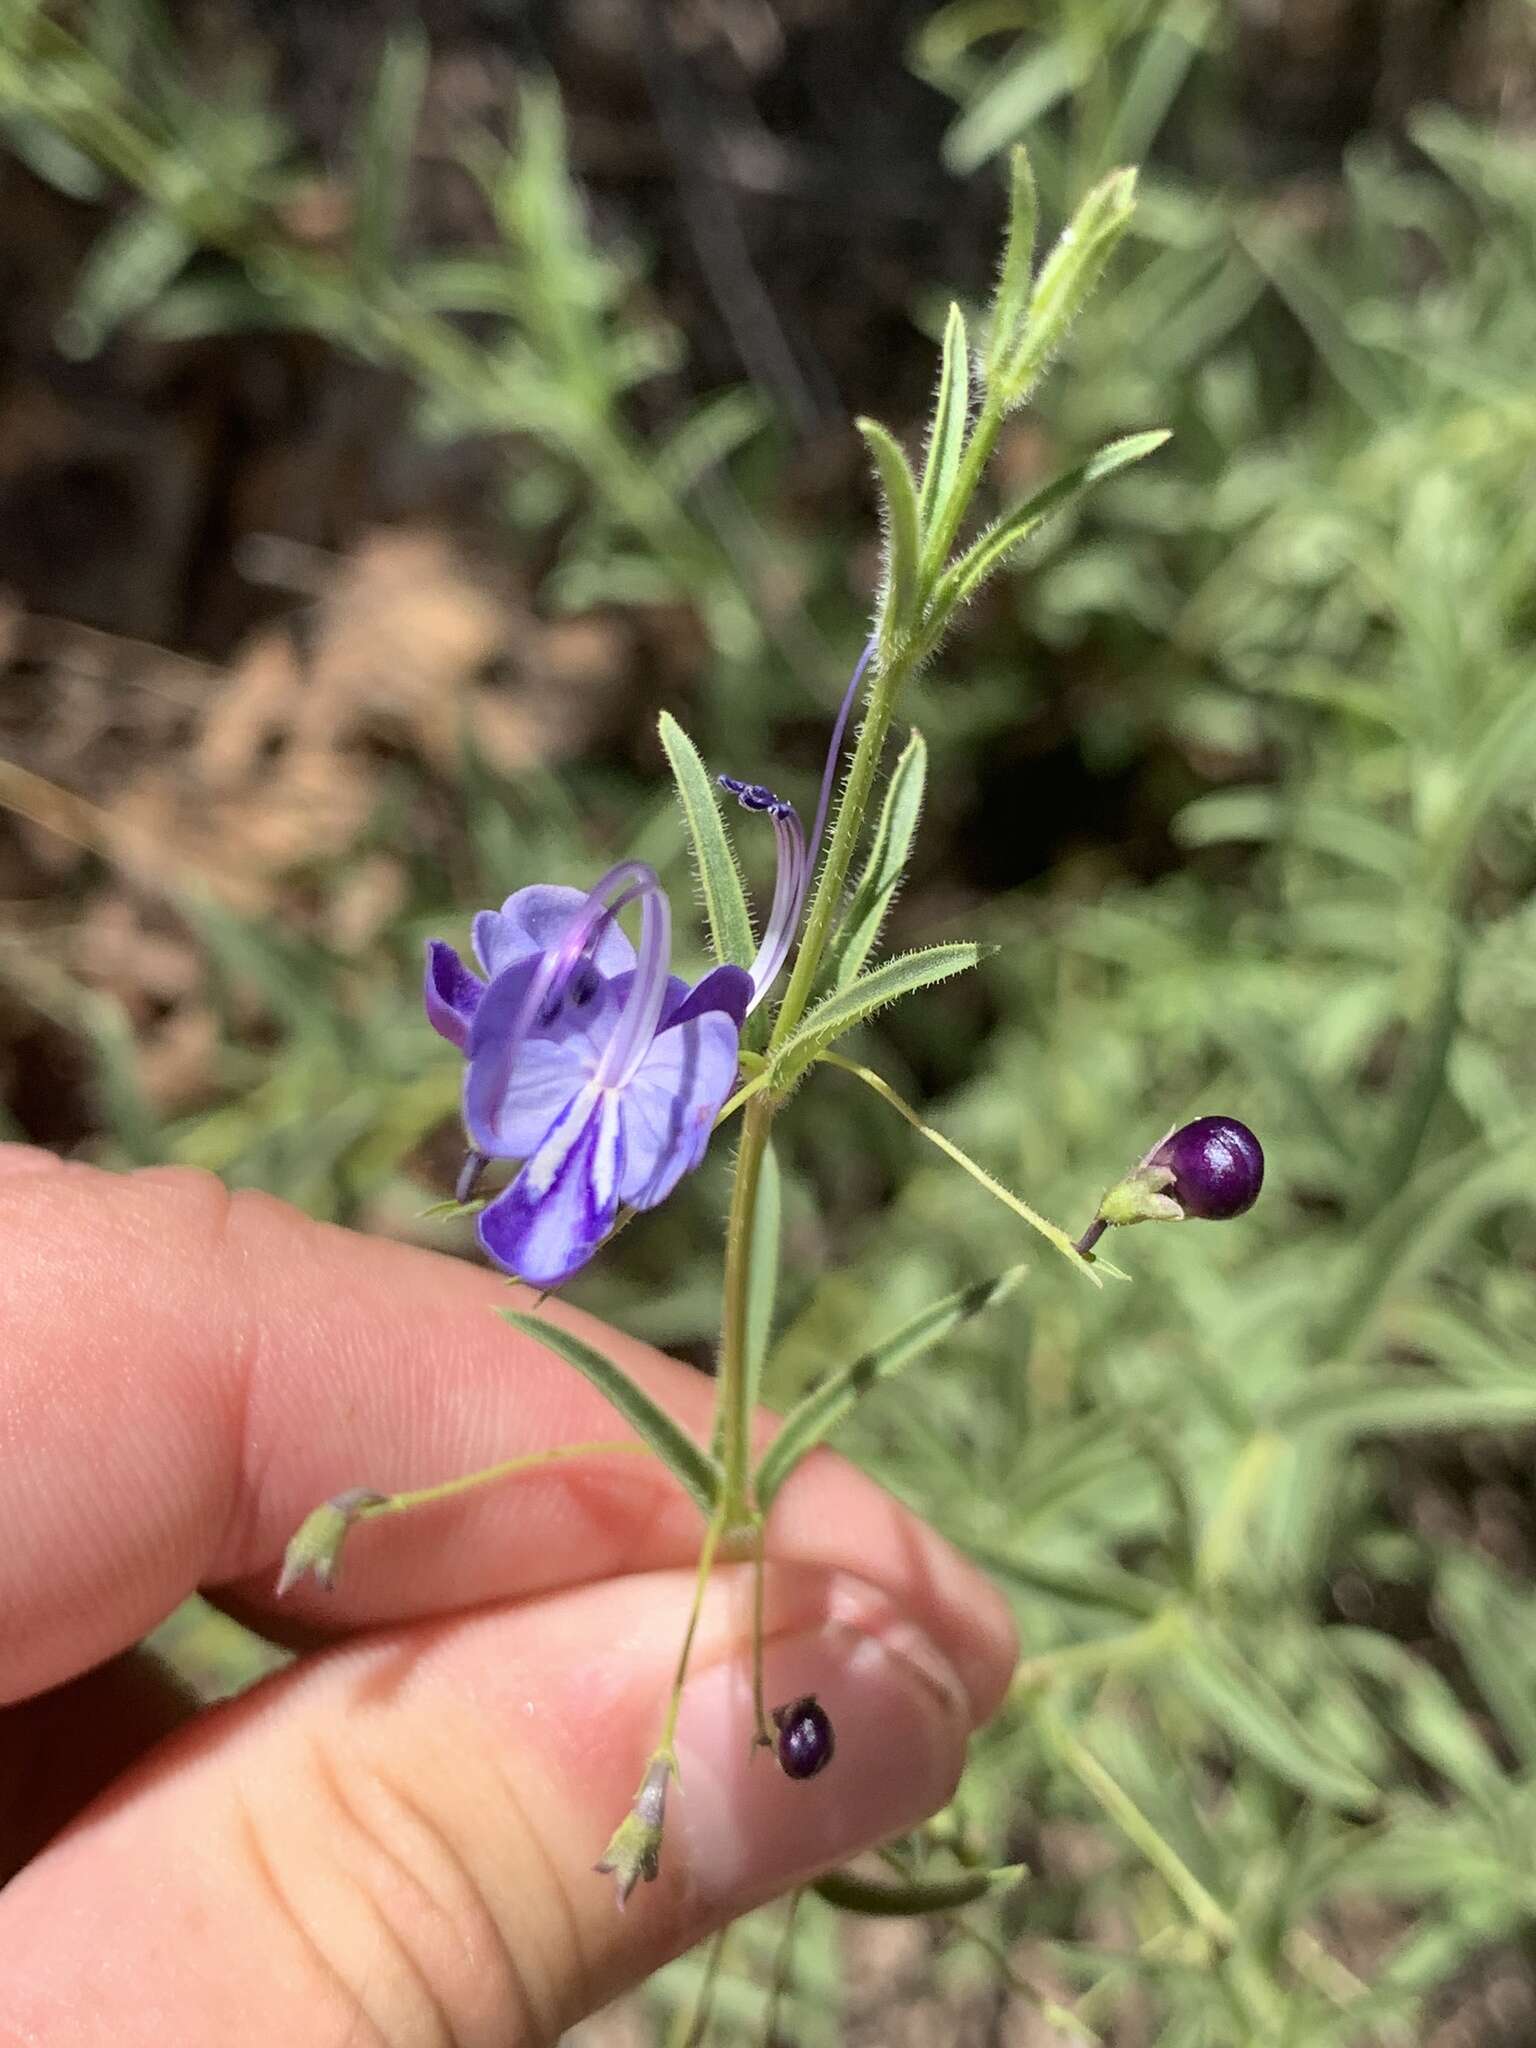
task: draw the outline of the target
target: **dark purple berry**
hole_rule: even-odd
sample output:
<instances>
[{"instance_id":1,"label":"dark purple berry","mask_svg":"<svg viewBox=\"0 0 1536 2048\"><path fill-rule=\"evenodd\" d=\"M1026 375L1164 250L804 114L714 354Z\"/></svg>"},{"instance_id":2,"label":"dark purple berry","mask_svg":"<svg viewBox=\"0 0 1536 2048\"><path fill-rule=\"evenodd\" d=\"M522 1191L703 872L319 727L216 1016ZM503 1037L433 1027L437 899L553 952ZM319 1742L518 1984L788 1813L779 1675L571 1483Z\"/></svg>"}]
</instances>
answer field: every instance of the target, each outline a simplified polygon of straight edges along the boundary
<instances>
[{"instance_id":1,"label":"dark purple berry","mask_svg":"<svg viewBox=\"0 0 1536 2048\"><path fill-rule=\"evenodd\" d=\"M829 1717L812 1694L773 1709L771 1717L778 1731L775 1752L780 1768L788 1777L798 1780L808 1779L821 1771L833 1757L835 1745L834 1734Z\"/></svg>"},{"instance_id":2,"label":"dark purple berry","mask_svg":"<svg viewBox=\"0 0 1536 2048\"><path fill-rule=\"evenodd\" d=\"M1211 1115L1196 1119L1173 1133L1150 1158L1147 1165L1169 1171L1173 1177L1169 1191L1188 1217L1209 1220L1226 1220L1242 1214L1255 1204L1263 1183L1264 1155L1258 1139L1247 1126L1231 1117Z\"/></svg>"}]
</instances>

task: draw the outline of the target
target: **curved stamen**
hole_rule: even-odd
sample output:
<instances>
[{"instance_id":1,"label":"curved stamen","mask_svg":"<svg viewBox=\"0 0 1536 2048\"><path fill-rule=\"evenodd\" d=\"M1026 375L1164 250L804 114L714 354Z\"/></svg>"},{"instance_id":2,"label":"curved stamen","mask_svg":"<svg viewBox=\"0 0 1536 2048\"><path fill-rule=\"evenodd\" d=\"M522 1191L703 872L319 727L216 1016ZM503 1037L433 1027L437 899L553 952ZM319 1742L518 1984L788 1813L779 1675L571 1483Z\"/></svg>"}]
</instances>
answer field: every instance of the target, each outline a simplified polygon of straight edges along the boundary
<instances>
[{"instance_id":1,"label":"curved stamen","mask_svg":"<svg viewBox=\"0 0 1536 2048\"><path fill-rule=\"evenodd\" d=\"M814 822L808 843L806 867L806 881L808 885L819 856L846 729L862 680L877 648L877 636L872 636L865 645L847 686L834 726L823 774Z\"/></svg>"},{"instance_id":2,"label":"curved stamen","mask_svg":"<svg viewBox=\"0 0 1536 2048\"><path fill-rule=\"evenodd\" d=\"M636 969L617 1025L605 1048L593 1079L596 1087L622 1088L628 1083L645 1058L655 1036L666 994L670 960L670 904L653 871L641 895L642 924Z\"/></svg>"},{"instance_id":3,"label":"curved stamen","mask_svg":"<svg viewBox=\"0 0 1536 2048\"><path fill-rule=\"evenodd\" d=\"M558 942L541 956L506 1040L499 1050L498 1071L509 1075L529 1034L552 1000L557 1005L582 961L618 912L637 899L642 902L642 934L636 970L614 1033L605 1048L594 1080L601 1086L623 1086L643 1058L651 1042L665 997L669 964L670 912L657 874L647 863L628 861L614 866L596 883Z\"/></svg>"},{"instance_id":4,"label":"curved stamen","mask_svg":"<svg viewBox=\"0 0 1536 2048\"><path fill-rule=\"evenodd\" d=\"M778 864L774 897L759 949L750 971L754 990L748 1013L758 1006L782 968L794 942L821 845L847 725L864 676L877 648L874 636L867 643L855 667L835 720L823 773L814 825L807 842L795 808L766 787L724 775L717 776L718 785L734 796L744 809L764 813L773 818L778 845Z\"/></svg>"},{"instance_id":5,"label":"curved stamen","mask_svg":"<svg viewBox=\"0 0 1536 2048\"><path fill-rule=\"evenodd\" d=\"M749 971L754 987L747 1014L759 1005L779 973L793 941L805 895L806 849L801 823L793 805L760 784L749 784L725 775L717 777L719 785L735 797L744 809L766 814L773 820L777 847L777 865L774 895L758 951Z\"/></svg>"}]
</instances>

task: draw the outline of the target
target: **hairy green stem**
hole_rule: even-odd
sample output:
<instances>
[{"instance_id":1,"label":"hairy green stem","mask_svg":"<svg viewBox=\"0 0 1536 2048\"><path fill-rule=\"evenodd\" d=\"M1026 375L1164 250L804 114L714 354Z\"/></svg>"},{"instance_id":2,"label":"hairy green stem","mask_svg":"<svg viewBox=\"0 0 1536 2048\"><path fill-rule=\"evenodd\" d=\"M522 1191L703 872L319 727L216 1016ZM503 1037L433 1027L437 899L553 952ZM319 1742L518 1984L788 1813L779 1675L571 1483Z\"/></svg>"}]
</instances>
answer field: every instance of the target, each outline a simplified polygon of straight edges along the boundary
<instances>
[{"instance_id":1,"label":"hairy green stem","mask_svg":"<svg viewBox=\"0 0 1536 2048\"><path fill-rule=\"evenodd\" d=\"M770 1095L756 1095L744 1111L742 1137L736 1161L726 1243L723 1317L718 1379L716 1441L724 1475L720 1513L727 1526L748 1524L753 1511L749 1474L751 1417L748 1406L748 1321L750 1262L758 1191L775 1105Z\"/></svg>"}]
</instances>

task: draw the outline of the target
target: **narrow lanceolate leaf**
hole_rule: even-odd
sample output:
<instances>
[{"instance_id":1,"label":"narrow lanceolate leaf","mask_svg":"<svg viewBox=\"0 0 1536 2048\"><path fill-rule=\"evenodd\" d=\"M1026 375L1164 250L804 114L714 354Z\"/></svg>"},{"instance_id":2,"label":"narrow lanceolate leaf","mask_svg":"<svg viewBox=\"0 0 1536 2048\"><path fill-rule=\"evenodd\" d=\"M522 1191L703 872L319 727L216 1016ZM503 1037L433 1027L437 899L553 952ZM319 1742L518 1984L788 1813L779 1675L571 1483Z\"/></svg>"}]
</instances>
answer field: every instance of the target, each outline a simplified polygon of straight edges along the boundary
<instances>
[{"instance_id":1,"label":"narrow lanceolate leaf","mask_svg":"<svg viewBox=\"0 0 1536 2048\"><path fill-rule=\"evenodd\" d=\"M1368 1811L1377 1804L1376 1787L1345 1758L1333 1755L1305 1728L1280 1693L1224 1639L1208 1630L1186 1642L1178 1659L1169 1663L1169 1672L1191 1700L1219 1727L1237 1749L1253 1757L1280 1778L1325 1806L1350 1812Z\"/></svg>"},{"instance_id":2,"label":"narrow lanceolate leaf","mask_svg":"<svg viewBox=\"0 0 1536 2048\"><path fill-rule=\"evenodd\" d=\"M1022 143L1010 153L1010 212L1002 266L993 300L986 358L987 383L996 382L1006 361L1017 351L1029 302L1038 211L1038 198L1031 162Z\"/></svg>"},{"instance_id":3,"label":"narrow lanceolate leaf","mask_svg":"<svg viewBox=\"0 0 1536 2048\"><path fill-rule=\"evenodd\" d=\"M1004 1298L1016 1287L1027 1268L1018 1264L997 1277L963 1289L927 1307L891 1335L824 1380L793 1408L761 1461L754 1482L757 1503L764 1512L796 1464L839 1426L868 1387L895 1376L963 1323Z\"/></svg>"},{"instance_id":4,"label":"narrow lanceolate leaf","mask_svg":"<svg viewBox=\"0 0 1536 2048\"><path fill-rule=\"evenodd\" d=\"M58 327L58 342L63 352L79 359L95 354L119 327L155 305L191 258L195 245L192 235L155 204L147 203L129 209L96 241L79 274L72 304Z\"/></svg>"},{"instance_id":5,"label":"narrow lanceolate leaf","mask_svg":"<svg viewBox=\"0 0 1536 2048\"><path fill-rule=\"evenodd\" d=\"M989 949L972 942L957 942L939 945L902 955L857 978L850 986L827 997L814 1006L774 1059L772 1087L789 1086L822 1050L884 1006L907 995L976 966Z\"/></svg>"},{"instance_id":6,"label":"narrow lanceolate leaf","mask_svg":"<svg viewBox=\"0 0 1536 2048\"><path fill-rule=\"evenodd\" d=\"M926 744L915 728L895 766L882 806L871 851L830 950L834 971L834 987L840 991L848 988L865 967L902 880L924 798L927 761Z\"/></svg>"},{"instance_id":7,"label":"narrow lanceolate leaf","mask_svg":"<svg viewBox=\"0 0 1536 2048\"><path fill-rule=\"evenodd\" d=\"M721 1485L721 1471L713 1458L620 1367L571 1333L539 1317L517 1310L505 1309L498 1312L505 1321L569 1363L589 1381L629 1423L672 1472L706 1515L714 1511Z\"/></svg>"},{"instance_id":8,"label":"narrow lanceolate leaf","mask_svg":"<svg viewBox=\"0 0 1536 2048\"><path fill-rule=\"evenodd\" d=\"M919 501L919 535L925 539L934 523L936 511L946 503L960 462L970 410L970 359L966 324L958 305L951 304L945 329L941 372Z\"/></svg>"},{"instance_id":9,"label":"narrow lanceolate leaf","mask_svg":"<svg viewBox=\"0 0 1536 2048\"><path fill-rule=\"evenodd\" d=\"M703 898L711 943L717 962L747 967L753 959L755 943L742 881L712 780L691 740L669 713L663 711L659 720L659 735L675 780Z\"/></svg>"},{"instance_id":10,"label":"narrow lanceolate leaf","mask_svg":"<svg viewBox=\"0 0 1536 2048\"><path fill-rule=\"evenodd\" d=\"M1436 1380L1422 1374L1381 1375L1339 1370L1317 1376L1274 1407L1269 1418L1271 1425L1289 1435L1317 1434L1348 1438L1362 1435L1509 1427L1536 1422L1536 1385L1511 1381L1472 1385Z\"/></svg>"},{"instance_id":11,"label":"narrow lanceolate leaf","mask_svg":"<svg viewBox=\"0 0 1536 2048\"><path fill-rule=\"evenodd\" d=\"M1098 483L1151 454L1170 438L1168 430L1153 430L1123 437L1102 447L1091 459L1064 473L1024 503L989 526L939 582L931 609L935 618L944 619L955 608L971 600L983 583L1049 520Z\"/></svg>"},{"instance_id":12,"label":"narrow lanceolate leaf","mask_svg":"<svg viewBox=\"0 0 1536 2048\"><path fill-rule=\"evenodd\" d=\"M917 587L920 524L918 491L905 455L893 436L876 421L862 417L855 423L873 459L881 489L885 536L885 587L881 617L882 638L887 644L906 630L911 618Z\"/></svg>"},{"instance_id":13,"label":"narrow lanceolate leaf","mask_svg":"<svg viewBox=\"0 0 1536 2048\"><path fill-rule=\"evenodd\" d=\"M374 275L384 271L394 253L403 212L415 137L429 60L426 41L418 31L393 34L385 45L357 141L357 168L354 246L359 267Z\"/></svg>"},{"instance_id":14,"label":"narrow lanceolate leaf","mask_svg":"<svg viewBox=\"0 0 1536 2048\"><path fill-rule=\"evenodd\" d=\"M1021 403L1061 343L1101 277L1134 212L1137 173L1124 168L1112 173L1088 194L1044 262L1031 294L1022 338L1001 379L1002 394L1009 405Z\"/></svg>"},{"instance_id":15,"label":"narrow lanceolate leaf","mask_svg":"<svg viewBox=\"0 0 1536 2048\"><path fill-rule=\"evenodd\" d=\"M966 1871L941 1877L900 1882L867 1879L846 1871L834 1871L815 1882L813 1888L827 1903L846 1911L877 1917L896 1917L955 1911L1001 1891L1012 1888L1029 1876L1028 1865L1014 1864L987 1870Z\"/></svg>"}]
</instances>

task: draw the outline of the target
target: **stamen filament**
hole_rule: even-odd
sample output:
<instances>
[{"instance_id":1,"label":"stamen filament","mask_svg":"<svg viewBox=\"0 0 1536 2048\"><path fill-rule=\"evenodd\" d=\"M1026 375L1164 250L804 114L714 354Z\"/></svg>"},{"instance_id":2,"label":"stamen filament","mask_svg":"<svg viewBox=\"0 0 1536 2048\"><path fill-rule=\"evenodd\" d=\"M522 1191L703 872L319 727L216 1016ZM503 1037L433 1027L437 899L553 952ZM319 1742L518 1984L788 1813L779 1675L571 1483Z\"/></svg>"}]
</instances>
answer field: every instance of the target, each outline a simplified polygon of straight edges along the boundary
<instances>
[{"instance_id":1,"label":"stamen filament","mask_svg":"<svg viewBox=\"0 0 1536 2048\"><path fill-rule=\"evenodd\" d=\"M665 998L670 952L670 909L655 870L645 863L630 860L616 865L598 880L560 939L540 959L498 1060L503 1072L511 1073L527 1037L552 996L559 1001L576 969L620 910L638 899L642 904L642 932L636 971L617 1026L604 1052L594 1079L598 1086L614 1087L626 1084L649 1048Z\"/></svg>"}]
</instances>

